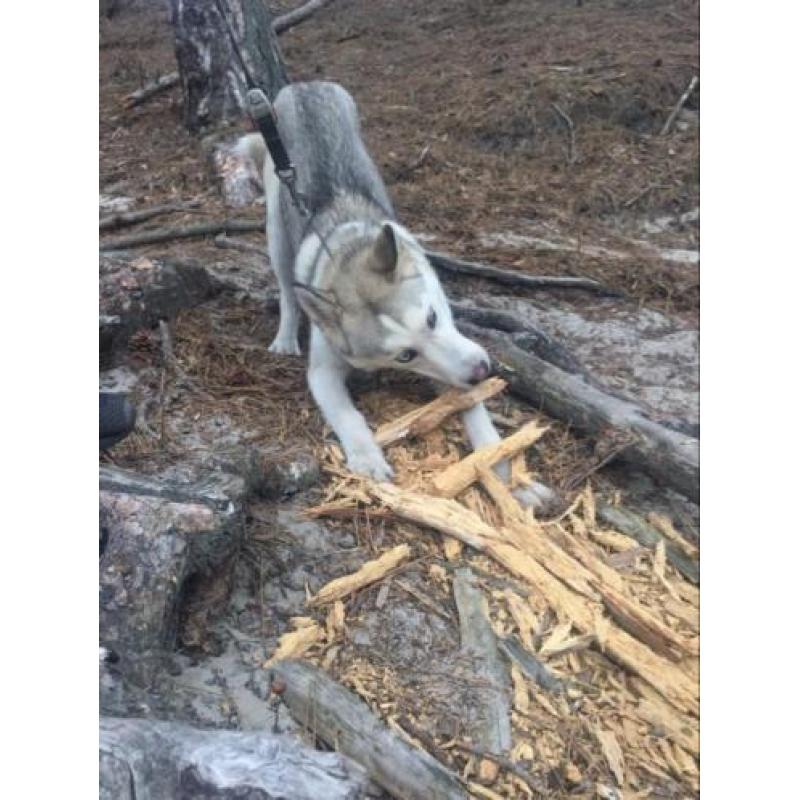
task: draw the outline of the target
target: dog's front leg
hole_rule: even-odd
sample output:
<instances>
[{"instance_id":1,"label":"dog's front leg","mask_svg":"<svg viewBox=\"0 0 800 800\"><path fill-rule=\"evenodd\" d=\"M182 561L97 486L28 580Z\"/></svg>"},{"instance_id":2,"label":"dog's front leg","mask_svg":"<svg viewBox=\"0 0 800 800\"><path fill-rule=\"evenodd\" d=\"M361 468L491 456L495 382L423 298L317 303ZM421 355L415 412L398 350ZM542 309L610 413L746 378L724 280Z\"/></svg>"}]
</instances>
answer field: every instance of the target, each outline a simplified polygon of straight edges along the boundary
<instances>
[{"instance_id":1,"label":"dog's front leg","mask_svg":"<svg viewBox=\"0 0 800 800\"><path fill-rule=\"evenodd\" d=\"M461 413L462 417L469 440L474 450L488 445L497 443L501 438L490 418L489 413L482 402ZM514 495L523 506L530 507L536 511L550 511L558 504L559 500L558 496L553 490L541 483L534 482L526 487L519 487L512 491ZM508 460L499 461L493 469L503 482L509 484L511 475L511 466Z\"/></svg>"},{"instance_id":2,"label":"dog's front leg","mask_svg":"<svg viewBox=\"0 0 800 800\"><path fill-rule=\"evenodd\" d=\"M349 369L348 365L330 345L315 325L311 333L308 379L310 390L325 419L337 435L346 454L348 467L354 472L366 475L380 481L390 480L393 474L391 466L387 463L364 418L355 407L344 382Z\"/></svg>"}]
</instances>

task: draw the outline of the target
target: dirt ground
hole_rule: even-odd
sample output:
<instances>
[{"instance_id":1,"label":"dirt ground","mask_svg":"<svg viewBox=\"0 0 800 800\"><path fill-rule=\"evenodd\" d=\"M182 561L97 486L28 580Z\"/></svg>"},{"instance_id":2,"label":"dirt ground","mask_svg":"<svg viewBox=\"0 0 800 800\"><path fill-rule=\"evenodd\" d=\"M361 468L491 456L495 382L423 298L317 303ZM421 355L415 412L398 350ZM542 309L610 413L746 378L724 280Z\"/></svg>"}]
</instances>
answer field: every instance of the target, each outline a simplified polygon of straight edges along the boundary
<instances>
[{"instance_id":1,"label":"dirt ground","mask_svg":"<svg viewBox=\"0 0 800 800\"><path fill-rule=\"evenodd\" d=\"M693 0L460 0L339 0L280 39L292 80L331 78L348 87L360 107L365 137L387 182L401 221L415 232L432 235L436 249L538 275L587 275L621 291L638 304L695 327L699 316L699 268L659 257L652 248L699 248L696 225L657 226L644 235L643 222L690 213L699 206L699 91L693 94L669 136L658 133L698 66L698 3ZM335 497L336 453L305 387L304 365L265 352L276 324L256 298L268 283L241 255L219 250L207 239L136 248L137 255L192 258L258 284L178 315L171 332L181 377L171 377L160 412L144 411L152 430L136 432L112 453L117 465L149 473L191 461L195 453L245 444L272 452L314 452L328 469L323 486L287 505L256 501L249 510L250 535L233 598L215 623L204 613L200 633L184 624L183 680L203 683L207 670L226 671L233 657L244 686L243 664L259 666L304 607L306 594L395 544L409 543L414 555L379 605L376 586L347 601L347 640L311 656L452 769L474 777L475 759L447 745L463 736L464 717L453 708L470 705L472 684L462 674L451 587L454 562L443 556L439 542L414 525L390 523L363 510L333 521L299 520L303 507ZM197 198L200 207L135 229L232 217L262 220L263 206L226 210L211 180L200 137L183 130L178 88L130 111L123 98L152 78L176 69L167 1L136 0L100 27L100 194L134 198L138 207ZM539 796L506 775L485 797L623 797L596 734L599 722L627 743L624 797L696 797L697 764L658 727L645 726L629 699L631 676L594 648L560 657L553 668L598 689L563 710L537 698L517 731L536 731L532 747L515 753L548 788ZM596 460L595 443L548 418L550 431L528 460L538 479L562 489ZM665 577L682 596L664 599L649 553L627 560L615 553L635 596L660 614L669 602L692 622L665 616L685 636L695 636L696 593L667 564ZM696 537L694 509L645 480L636 485L612 468L591 478L598 499L635 491L691 538ZM136 400L165 396L159 330L134 335L125 366L136 379ZM429 399L425 385L389 377L361 397L360 405L377 425ZM487 556L468 558L490 598L493 625L514 629L504 602L518 587ZM414 475L414 460L457 458L464 438L455 419L416 446L392 452ZM509 431L537 416L537 411L502 396L488 403ZM577 493L565 527L575 536L593 520L586 494ZM536 645L552 640L562 623L543 602L537 613ZM555 234L579 246L562 252L531 244ZM246 648L226 632L231 626L250 637ZM624 252L625 258L603 257L592 247ZM207 724L242 724L239 720L199 719ZM287 1L269 3L276 10L296 5ZM261 246L263 234L242 237ZM485 294L494 287L473 282Z\"/></svg>"},{"instance_id":2,"label":"dirt ground","mask_svg":"<svg viewBox=\"0 0 800 800\"><path fill-rule=\"evenodd\" d=\"M581 253L544 252L511 245L496 234L555 228L581 243L621 245L638 220L691 211L699 205L699 90L692 95L678 124L667 137L657 133L694 73L699 75L699 14L696 0L592 0L581 5L571 0L434 2L418 0L340 0L280 39L292 80L333 79L350 89L360 107L366 139L387 181L401 220L414 231L436 235L436 246L468 258L481 259L539 274L574 274L595 277L653 307L696 316L699 294L697 269L665 262L641 252L629 260L615 261ZM101 26L101 191L115 188L148 204L171 198L201 197L207 213L221 212L195 137L181 127L179 90L130 111L123 110L122 98L148 80L176 68L166 3L138 1ZM567 124L557 111L563 111L574 124L573 164ZM663 247L672 245L667 232L658 237ZM174 245L176 253L194 245Z\"/></svg>"}]
</instances>

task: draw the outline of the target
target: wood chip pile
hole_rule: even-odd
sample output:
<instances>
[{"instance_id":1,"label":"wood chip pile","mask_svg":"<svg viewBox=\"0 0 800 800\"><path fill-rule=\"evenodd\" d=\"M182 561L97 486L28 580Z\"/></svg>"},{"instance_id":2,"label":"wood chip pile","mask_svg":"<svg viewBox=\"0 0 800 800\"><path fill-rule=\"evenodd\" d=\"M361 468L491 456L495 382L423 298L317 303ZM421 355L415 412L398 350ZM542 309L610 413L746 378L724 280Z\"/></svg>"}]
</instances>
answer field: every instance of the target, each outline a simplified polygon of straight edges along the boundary
<instances>
[{"instance_id":1,"label":"wood chip pile","mask_svg":"<svg viewBox=\"0 0 800 800\"><path fill-rule=\"evenodd\" d=\"M327 445L322 458L330 478L322 502L305 513L352 529L369 557L357 572L338 578L308 597L308 616L296 619L267 666L286 658L308 660L361 697L390 730L458 775L469 796L487 798L564 797L636 798L697 796L699 789L699 588L673 566L683 558L685 575L696 571L698 551L676 532L667 518L652 516L648 522L661 534L650 547L608 524L610 505L586 483L571 499L569 507L553 520L538 520L518 503L511 490L532 480L524 451L547 448L547 421L534 416L496 446L469 455L456 411L503 391L503 381L491 379L468 393L452 392L419 409L400 399L381 403L374 416L384 420L377 433L397 474L394 484L367 482L347 472L339 447ZM490 468L500 456L512 458L512 486L505 486Z\"/></svg>"}]
</instances>

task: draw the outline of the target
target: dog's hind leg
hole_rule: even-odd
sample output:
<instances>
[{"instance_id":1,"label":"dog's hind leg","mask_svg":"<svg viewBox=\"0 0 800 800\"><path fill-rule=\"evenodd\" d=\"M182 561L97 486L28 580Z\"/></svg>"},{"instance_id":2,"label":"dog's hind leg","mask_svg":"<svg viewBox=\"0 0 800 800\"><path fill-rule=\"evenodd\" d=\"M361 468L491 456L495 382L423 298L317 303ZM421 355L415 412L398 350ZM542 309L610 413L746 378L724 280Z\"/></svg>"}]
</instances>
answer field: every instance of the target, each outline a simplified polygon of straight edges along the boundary
<instances>
[{"instance_id":1,"label":"dog's hind leg","mask_svg":"<svg viewBox=\"0 0 800 800\"><path fill-rule=\"evenodd\" d=\"M283 225L279 200L279 191L280 185L273 173L266 182L267 204L267 236L270 261L279 285L279 307L280 317L278 331L268 350L274 354L301 355L298 337L300 318L300 312L292 284L294 271L294 253Z\"/></svg>"}]
</instances>

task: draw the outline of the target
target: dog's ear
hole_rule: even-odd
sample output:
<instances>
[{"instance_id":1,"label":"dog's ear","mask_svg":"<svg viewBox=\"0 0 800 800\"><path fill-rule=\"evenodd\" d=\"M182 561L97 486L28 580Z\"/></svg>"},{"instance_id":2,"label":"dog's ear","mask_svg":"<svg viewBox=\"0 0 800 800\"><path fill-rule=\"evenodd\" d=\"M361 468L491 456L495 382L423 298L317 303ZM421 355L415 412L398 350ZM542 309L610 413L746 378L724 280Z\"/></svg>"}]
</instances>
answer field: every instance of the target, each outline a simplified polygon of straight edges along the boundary
<instances>
[{"instance_id":1,"label":"dog's ear","mask_svg":"<svg viewBox=\"0 0 800 800\"><path fill-rule=\"evenodd\" d=\"M384 223L373 245L370 261L370 265L373 270L389 279L394 279L399 259L399 248L397 238L393 226L389 223Z\"/></svg>"},{"instance_id":2,"label":"dog's ear","mask_svg":"<svg viewBox=\"0 0 800 800\"><path fill-rule=\"evenodd\" d=\"M339 303L331 293L318 290L306 284L295 282L293 286L297 301L312 323L317 326L328 339L340 349L345 351L346 338L342 328L343 311Z\"/></svg>"}]
</instances>

